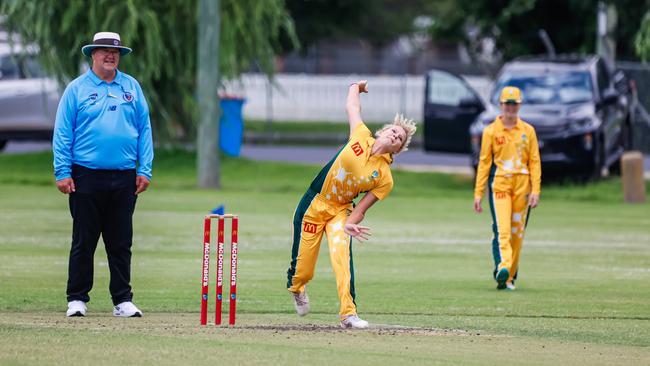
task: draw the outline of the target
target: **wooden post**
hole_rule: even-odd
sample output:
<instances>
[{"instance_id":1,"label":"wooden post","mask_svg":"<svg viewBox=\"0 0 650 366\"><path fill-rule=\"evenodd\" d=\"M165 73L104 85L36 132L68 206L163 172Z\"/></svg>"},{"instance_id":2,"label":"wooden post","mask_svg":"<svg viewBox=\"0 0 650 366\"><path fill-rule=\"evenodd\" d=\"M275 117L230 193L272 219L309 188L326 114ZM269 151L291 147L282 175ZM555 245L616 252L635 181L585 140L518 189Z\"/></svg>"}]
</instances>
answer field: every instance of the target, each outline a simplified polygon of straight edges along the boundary
<instances>
[{"instance_id":1,"label":"wooden post","mask_svg":"<svg viewBox=\"0 0 650 366\"><path fill-rule=\"evenodd\" d=\"M625 202L630 203L641 203L645 202L645 187L643 163L643 154L638 151L631 151L623 154L621 158L621 173L623 185L624 197Z\"/></svg>"},{"instance_id":2,"label":"wooden post","mask_svg":"<svg viewBox=\"0 0 650 366\"><path fill-rule=\"evenodd\" d=\"M220 110L218 94L219 68L219 50L220 18L219 7L221 3L217 0L199 0L197 8L198 37L197 68L197 85L198 115L199 119L197 135L197 162L198 184L199 188L220 188L219 124Z\"/></svg>"}]
</instances>

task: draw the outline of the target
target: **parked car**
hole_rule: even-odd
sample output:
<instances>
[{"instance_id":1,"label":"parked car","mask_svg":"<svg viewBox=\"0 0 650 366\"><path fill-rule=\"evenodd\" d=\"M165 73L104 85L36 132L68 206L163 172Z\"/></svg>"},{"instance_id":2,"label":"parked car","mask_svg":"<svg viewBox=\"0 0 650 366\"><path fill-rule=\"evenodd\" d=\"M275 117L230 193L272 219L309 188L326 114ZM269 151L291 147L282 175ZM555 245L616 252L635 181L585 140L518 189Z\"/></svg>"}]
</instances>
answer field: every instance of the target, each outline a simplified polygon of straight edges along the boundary
<instances>
[{"instance_id":1,"label":"parked car","mask_svg":"<svg viewBox=\"0 0 650 366\"><path fill-rule=\"evenodd\" d=\"M9 140L51 140L56 111L60 97L60 91L55 80L46 77L35 57L36 53L34 48L24 47L19 44L13 44L13 50L9 43L0 43L0 152Z\"/></svg>"},{"instance_id":2,"label":"parked car","mask_svg":"<svg viewBox=\"0 0 650 366\"><path fill-rule=\"evenodd\" d=\"M585 177L600 176L603 167L618 171L620 156L631 143L635 98L633 85L622 72L610 69L599 56L559 56L554 58L542 57L527 57L517 59L504 65L497 77L489 100L484 100L460 77L438 70L432 70L427 77L427 103L425 107L425 150L470 152L473 168L477 167L482 132L485 127L494 120L499 113L498 96L501 89L506 86L516 86L522 90L524 99L520 114L521 118L534 126L539 141L543 170L559 170L565 173ZM441 78L446 78L446 89L432 92Z\"/></svg>"},{"instance_id":3,"label":"parked car","mask_svg":"<svg viewBox=\"0 0 650 366\"><path fill-rule=\"evenodd\" d=\"M471 147L470 143L469 128L479 114L485 110L484 106L487 102L482 100L478 93L461 77L445 71L433 69L427 73L425 87L424 122L424 150L429 151L441 151L448 152L469 153Z\"/></svg>"}]
</instances>

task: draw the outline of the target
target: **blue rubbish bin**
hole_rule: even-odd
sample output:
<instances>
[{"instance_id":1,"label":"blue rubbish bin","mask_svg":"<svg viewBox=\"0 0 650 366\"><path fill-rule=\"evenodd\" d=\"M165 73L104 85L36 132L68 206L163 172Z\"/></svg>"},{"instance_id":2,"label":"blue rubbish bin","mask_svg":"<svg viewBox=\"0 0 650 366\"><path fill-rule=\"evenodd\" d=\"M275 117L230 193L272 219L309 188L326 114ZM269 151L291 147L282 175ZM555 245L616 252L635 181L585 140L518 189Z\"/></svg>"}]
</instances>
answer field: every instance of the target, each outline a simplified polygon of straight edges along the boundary
<instances>
[{"instance_id":1,"label":"blue rubbish bin","mask_svg":"<svg viewBox=\"0 0 650 366\"><path fill-rule=\"evenodd\" d=\"M228 97L224 97L220 99L220 104L222 111L222 115L220 119L219 130L219 145L221 150L229 156L239 157L243 136L243 123L242 108L245 101L245 98Z\"/></svg>"}]
</instances>

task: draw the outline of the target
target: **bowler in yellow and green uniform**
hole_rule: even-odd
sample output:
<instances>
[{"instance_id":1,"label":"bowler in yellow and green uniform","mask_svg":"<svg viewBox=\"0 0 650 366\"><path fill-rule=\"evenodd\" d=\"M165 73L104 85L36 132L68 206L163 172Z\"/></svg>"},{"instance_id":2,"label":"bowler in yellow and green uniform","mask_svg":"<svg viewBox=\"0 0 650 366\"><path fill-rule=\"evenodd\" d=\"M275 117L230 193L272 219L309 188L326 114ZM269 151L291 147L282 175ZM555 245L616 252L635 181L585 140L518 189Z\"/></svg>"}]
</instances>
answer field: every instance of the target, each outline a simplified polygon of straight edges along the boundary
<instances>
[{"instance_id":1,"label":"bowler in yellow and green uniform","mask_svg":"<svg viewBox=\"0 0 650 366\"><path fill-rule=\"evenodd\" d=\"M295 307L298 314L304 317L309 311L309 301L305 285L312 279L323 234L327 237L331 263L335 274L340 305L339 314L342 328L368 328L368 323L358 317L355 298L354 270L352 252L352 237L366 241L370 233L370 228L359 225L368 209L376 202L387 197L394 185L390 167L394 155L407 149L416 128L414 122L397 115L392 123L386 125L373 136L361 119L359 94L367 91L367 81L360 81L349 86L346 107L350 129L350 140L317 175L302 198L295 212L293 222L293 241L290 266L287 272L287 288L293 294ZM361 193L366 193L355 206L352 201Z\"/></svg>"}]
</instances>

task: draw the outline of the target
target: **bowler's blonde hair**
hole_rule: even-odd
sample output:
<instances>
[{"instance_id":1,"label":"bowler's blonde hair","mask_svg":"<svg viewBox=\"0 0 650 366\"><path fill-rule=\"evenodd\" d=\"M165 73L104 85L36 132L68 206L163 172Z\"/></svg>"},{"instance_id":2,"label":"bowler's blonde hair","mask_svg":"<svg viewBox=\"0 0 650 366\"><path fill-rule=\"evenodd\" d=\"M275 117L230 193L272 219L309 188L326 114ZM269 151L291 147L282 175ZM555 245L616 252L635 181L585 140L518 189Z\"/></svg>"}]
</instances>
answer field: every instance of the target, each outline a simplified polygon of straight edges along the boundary
<instances>
[{"instance_id":1,"label":"bowler's blonde hair","mask_svg":"<svg viewBox=\"0 0 650 366\"><path fill-rule=\"evenodd\" d=\"M407 119L401 114L397 113L394 118L393 122L385 125L379 130L375 134L375 136L379 136L380 133L394 126L399 126L405 131L406 135L405 141L404 141L400 150L393 154L395 155L408 150L408 147L412 139L412 137L415 133L417 128L415 122L411 119Z\"/></svg>"}]
</instances>

